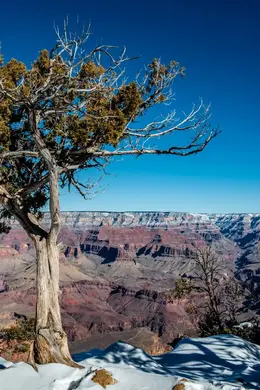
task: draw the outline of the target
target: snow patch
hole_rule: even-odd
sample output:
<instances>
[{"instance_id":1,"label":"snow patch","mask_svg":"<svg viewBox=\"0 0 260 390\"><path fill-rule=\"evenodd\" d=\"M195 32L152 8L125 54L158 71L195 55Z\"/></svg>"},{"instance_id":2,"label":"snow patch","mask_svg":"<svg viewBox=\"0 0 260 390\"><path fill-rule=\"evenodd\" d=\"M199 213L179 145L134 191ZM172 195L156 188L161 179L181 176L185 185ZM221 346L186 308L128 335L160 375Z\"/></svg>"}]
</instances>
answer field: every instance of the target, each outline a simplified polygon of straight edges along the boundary
<instances>
[{"instance_id":1,"label":"snow patch","mask_svg":"<svg viewBox=\"0 0 260 390\"><path fill-rule=\"evenodd\" d=\"M245 341L238 337L230 335L219 335L214 337L202 338L193 338L181 340L173 351L160 356L151 357L142 350L121 342L116 343L104 350L95 350L73 356L85 368L81 369L72 368L58 364L51 364L39 366L39 372L34 371L32 367L25 363L12 363L0 358L0 390L61 390L86 389L99 390L103 388L91 380L96 370L103 369L108 370L117 382L106 388L110 390L172 390L176 384L183 383L185 390L233 390L260 389L260 347ZM187 382L183 382L183 378L188 378Z\"/></svg>"}]
</instances>

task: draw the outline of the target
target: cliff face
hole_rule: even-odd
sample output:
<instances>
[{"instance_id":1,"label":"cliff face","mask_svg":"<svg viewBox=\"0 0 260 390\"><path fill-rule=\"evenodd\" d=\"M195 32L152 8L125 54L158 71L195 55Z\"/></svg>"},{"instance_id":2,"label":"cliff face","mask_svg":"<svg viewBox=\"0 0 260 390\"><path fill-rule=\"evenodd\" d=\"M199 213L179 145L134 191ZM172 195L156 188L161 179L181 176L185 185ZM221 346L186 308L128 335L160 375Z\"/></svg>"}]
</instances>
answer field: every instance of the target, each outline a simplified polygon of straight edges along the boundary
<instances>
[{"instance_id":1,"label":"cliff face","mask_svg":"<svg viewBox=\"0 0 260 390\"><path fill-rule=\"evenodd\" d=\"M85 229L90 227L111 226L123 227L136 226L167 228L173 226L184 226L195 227L196 223L202 225L206 228L214 226L216 220L227 215L215 214L200 214L176 212L107 212L84 211L80 212L62 212L61 215L62 225L75 229ZM48 225L50 221L49 218L49 213L44 213L42 221L43 225ZM16 226L19 225L15 220L11 225ZM231 217L238 216L234 214L230 214Z\"/></svg>"},{"instance_id":2,"label":"cliff face","mask_svg":"<svg viewBox=\"0 0 260 390\"><path fill-rule=\"evenodd\" d=\"M257 291L260 291L260 214L232 214L230 215L219 216L216 220L215 224L220 230L221 234L233 241L239 250L236 262L236 275L243 280L248 280L253 286L254 284Z\"/></svg>"},{"instance_id":3,"label":"cliff face","mask_svg":"<svg viewBox=\"0 0 260 390\"><path fill-rule=\"evenodd\" d=\"M98 256L103 259L104 263L111 263L117 260L130 262L137 257L148 256L155 258L188 258L192 253L191 242L198 244L205 241L221 241L221 235L212 216L203 214L173 213L174 212L162 213L136 212L132 213L84 212L62 212L62 222L63 226L60 237L65 247L64 253L66 257L79 257L81 253ZM14 221L10 234L0 237L0 244L6 248L10 247L21 253L25 253L31 250L32 244L18 224ZM47 226L49 222L49 214L45 213L41 224Z\"/></svg>"},{"instance_id":4,"label":"cliff face","mask_svg":"<svg viewBox=\"0 0 260 390\"><path fill-rule=\"evenodd\" d=\"M235 271L239 277L260 286L260 244L260 215L248 215L236 214L226 215L161 212L63 212L60 239L62 246L60 266L61 303L63 322L71 340L80 340L96 334L104 334L121 331L127 332L132 329L147 328L168 342L181 333L192 334L196 320L188 310L196 296L179 300L165 300L163 292L172 289L175 279L194 276L194 264L192 259L194 252L193 242L196 246L211 242L226 262L225 270ZM35 254L30 240L15 221L10 234L0 236L0 320L10 313L33 314L35 303ZM47 226L49 222L49 216L46 212L41 223Z\"/></svg>"},{"instance_id":5,"label":"cliff face","mask_svg":"<svg viewBox=\"0 0 260 390\"><path fill-rule=\"evenodd\" d=\"M61 215L63 227L61 232L60 239L64 245L64 256L79 261L82 255L89 257L90 261L94 262L92 268L97 268L96 259L100 259L102 264L111 265L115 263L135 264L138 258L142 265L147 264L147 259L153 259L160 262L160 267L150 260L151 269L169 271L173 265L178 275L191 271L189 262L193 253L192 243L199 245L204 242L213 243L219 252L229 263L230 267L236 268L237 275L245 280L250 278L257 279L260 272L259 256L260 252L260 214L202 214L167 212L63 212ZM24 256L34 256L31 242L19 225L14 220L11 232L7 235L0 236L0 259L14 259L17 253ZM47 226L49 223L49 214L45 213L41 224ZM0 264L0 276L7 263L2 260ZM133 271L136 277L137 272Z\"/></svg>"}]
</instances>

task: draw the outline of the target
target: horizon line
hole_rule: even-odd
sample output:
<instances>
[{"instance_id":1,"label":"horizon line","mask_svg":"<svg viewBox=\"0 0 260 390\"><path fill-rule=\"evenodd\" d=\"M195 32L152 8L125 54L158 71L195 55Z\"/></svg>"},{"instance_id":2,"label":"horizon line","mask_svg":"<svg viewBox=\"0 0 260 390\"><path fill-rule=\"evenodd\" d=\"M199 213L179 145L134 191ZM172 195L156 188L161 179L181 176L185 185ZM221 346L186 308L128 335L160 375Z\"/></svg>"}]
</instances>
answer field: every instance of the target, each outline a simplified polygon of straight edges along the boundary
<instances>
[{"instance_id":1,"label":"horizon line","mask_svg":"<svg viewBox=\"0 0 260 390\"><path fill-rule=\"evenodd\" d=\"M201 212L181 211L176 211L170 210L172 211L148 210L140 210L138 211L134 210L114 211L116 210L111 211L105 210L61 210L61 213L69 212L70 213L82 213L80 212L89 213L140 213L165 213L186 214L198 214L207 215L212 214L216 215L221 214L230 215L234 214L247 215L252 214L256 215L260 214L260 210L259 212ZM50 211L45 210L47 211L41 211L44 213L50 213Z\"/></svg>"}]
</instances>

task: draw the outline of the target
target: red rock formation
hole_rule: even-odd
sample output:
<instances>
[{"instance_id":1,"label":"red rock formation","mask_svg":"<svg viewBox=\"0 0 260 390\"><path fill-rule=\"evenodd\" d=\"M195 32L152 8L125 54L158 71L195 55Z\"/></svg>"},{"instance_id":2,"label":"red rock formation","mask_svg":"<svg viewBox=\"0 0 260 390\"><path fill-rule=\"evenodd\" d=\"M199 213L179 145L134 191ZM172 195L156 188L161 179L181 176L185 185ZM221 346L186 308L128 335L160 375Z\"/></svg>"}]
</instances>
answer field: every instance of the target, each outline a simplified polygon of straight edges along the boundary
<instances>
[{"instance_id":1,"label":"red rock formation","mask_svg":"<svg viewBox=\"0 0 260 390\"><path fill-rule=\"evenodd\" d=\"M96 213L62 213L64 226L60 234L60 240L63 244L63 253L61 257L61 292L60 296L63 322L71 340L81 340L94 335L145 327L169 341L182 333L193 333L195 319L185 310L190 303L189 299L165 301L162 291L172 288L175 279L182 276L194 274L191 259L194 250L192 244L201 245L212 240L219 253L225 258L228 269L233 267L237 252L236 246L222 235L210 216L175 213ZM0 292L0 309L27 315L34 315L35 295L34 285L35 281L35 270L34 253L29 239L18 225L14 224L10 234L0 236ZM9 291L2 291L6 280L10 287ZM48 225L48 214L46 214L43 222ZM1 271L1 265L8 270L7 274Z\"/></svg>"}]
</instances>

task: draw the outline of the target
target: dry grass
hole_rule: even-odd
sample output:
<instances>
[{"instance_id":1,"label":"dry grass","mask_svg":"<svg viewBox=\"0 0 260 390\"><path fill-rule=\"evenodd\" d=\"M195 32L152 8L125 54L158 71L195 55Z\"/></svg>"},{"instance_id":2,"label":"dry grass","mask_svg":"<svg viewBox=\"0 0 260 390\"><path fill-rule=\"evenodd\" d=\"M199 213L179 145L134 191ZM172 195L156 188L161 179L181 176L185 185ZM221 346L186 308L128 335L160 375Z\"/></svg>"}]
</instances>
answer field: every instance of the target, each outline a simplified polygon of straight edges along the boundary
<instances>
[{"instance_id":1,"label":"dry grass","mask_svg":"<svg viewBox=\"0 0 260 390\"><path fill-rule=\"evenodd\" d=\"M176 385L173 387L173 390L185 390L185 385L184 384L180 384L180 383Z\"/></svg>"},{"instance_id":2,"label":"dry grass","mask_svg":"<svg viewBox=\"0 0 260 390\"><path fill-rule=\"evenodd\" d=\"M179 383L174 386L172 390L185 390L185 384L183 383L187 382L188 382L188 380L184 378L181 380L182 383Z\"/></svg>"},{"instance_id":3,"label":"dry grass","mask_svg":"<svg viewBox=\"0 0 260 390\"><path fill-rule=\"evenodd\" d=\"M100 385L104 388L106 388L106 386L115 384L116 382L116 381L109 372L104 369L100 369L102 370L97 370L93 378L92 377L92 381Z\"/></svg>"}]
</instances>

